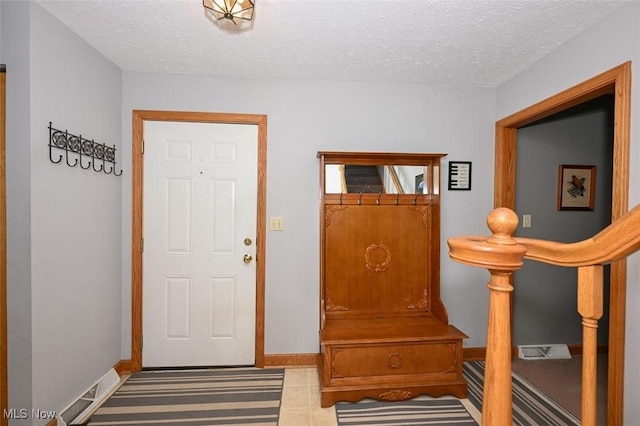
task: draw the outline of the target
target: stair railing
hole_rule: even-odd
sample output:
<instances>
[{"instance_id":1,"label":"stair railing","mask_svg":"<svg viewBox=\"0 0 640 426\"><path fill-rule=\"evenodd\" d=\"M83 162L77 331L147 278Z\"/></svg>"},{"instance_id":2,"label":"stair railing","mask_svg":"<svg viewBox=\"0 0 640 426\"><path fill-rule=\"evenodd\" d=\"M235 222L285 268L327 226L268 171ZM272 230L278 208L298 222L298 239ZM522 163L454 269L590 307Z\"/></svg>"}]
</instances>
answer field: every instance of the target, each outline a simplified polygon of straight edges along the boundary
<instances>
[{"instance_id":1,"label":"stair railing","mask_svg":"<svg viewBox=\"0 0 640 426\"><path fill-rule=\"evenodd\" d=\"M400 194L404 194L405 192L400 182L400 180L394 166L388 164L387 169L393 183L395 189L395 193Z\"/></svg>"},{"instance_id":2,"label":"stair railing","mask_svg":"<svg viewBox=\"0 0 640 426\"><path fill-rule=\"evenodd\" d=\"M582 318L583 338L581 424L585 426L596 426L596 418L597 326L603 312L603 265L622 259L640 249L640 205L590 239L574 243L562 243L535 239L512 237L518 225L518 216L509 208L497 208L488 215L487 224L492 233L492 237L456 237L448 240L450 258L458 262L488 269L492 278L487 285L490 291L486 357L482 411L482 423L491 426L512 426L511 353L511 297L513 272L521 268L524 258L554 265L578 268L577 294L578 298L577 308Z\"/></svg>"}]
</instances>

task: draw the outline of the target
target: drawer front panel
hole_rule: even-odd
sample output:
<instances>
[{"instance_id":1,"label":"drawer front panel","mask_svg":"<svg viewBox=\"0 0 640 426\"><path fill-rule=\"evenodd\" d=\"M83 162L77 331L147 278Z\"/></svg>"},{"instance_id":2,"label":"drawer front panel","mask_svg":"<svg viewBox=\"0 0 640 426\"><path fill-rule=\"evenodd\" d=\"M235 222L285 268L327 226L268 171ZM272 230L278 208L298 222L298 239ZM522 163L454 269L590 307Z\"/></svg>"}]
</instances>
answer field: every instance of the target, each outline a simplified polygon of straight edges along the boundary
<instances>
[{"instance_id":1,"label":"drawer front panel","mask_svg":"<svg viewBox=\"0 0 640 426\"><path fill-rule=\"evenodd\" d=\"M423 343L396 345L337 346L331 347L331 379L343 379L361 377L411 375L442 375L442 379L458 377L461 352L460 342L454 341L452 342Z\"/></svg>"}]
</instances>

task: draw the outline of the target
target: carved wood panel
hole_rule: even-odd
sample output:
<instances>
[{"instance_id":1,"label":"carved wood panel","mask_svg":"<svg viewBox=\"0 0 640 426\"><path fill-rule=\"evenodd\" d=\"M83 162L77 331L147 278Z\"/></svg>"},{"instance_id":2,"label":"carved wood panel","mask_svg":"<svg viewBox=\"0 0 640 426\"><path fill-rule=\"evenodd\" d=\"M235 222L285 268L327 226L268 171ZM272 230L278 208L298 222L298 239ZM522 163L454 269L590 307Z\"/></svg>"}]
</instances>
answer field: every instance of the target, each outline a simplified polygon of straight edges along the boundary
<instances>
[{"instance_id":1,"label":"carved wood panel","mask_svg":"<svg viewBox=\"0 0 640 426\"><path fill-rule=\"evenodd\" d=\"M424 224L430 220L430 206L360 205L341 206L329 205L326 209L324 256L325 288L325 299L330 302L326 308L333 310L334 306L349 307L349 312L405 312L409 310L429 310L429 293L424 290L430 287L431 243L430 228Z\"/></svg>"}]
</instances>

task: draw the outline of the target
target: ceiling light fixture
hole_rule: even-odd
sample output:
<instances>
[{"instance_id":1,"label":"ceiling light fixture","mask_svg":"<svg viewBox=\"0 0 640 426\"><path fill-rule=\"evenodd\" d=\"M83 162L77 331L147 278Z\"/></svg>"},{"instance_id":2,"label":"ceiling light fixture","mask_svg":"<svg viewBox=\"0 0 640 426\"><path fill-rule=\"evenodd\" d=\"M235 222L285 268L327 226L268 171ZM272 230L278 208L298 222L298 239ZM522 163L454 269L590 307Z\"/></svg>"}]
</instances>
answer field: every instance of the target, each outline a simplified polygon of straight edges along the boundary
<instances>
[{"instance_id":1,"label":"ceiling light fixture","mask_svg":"<svg viewBox=\"0 0 640 426\"><path fill-rule=\"evenodd\" d=\"M227 19L237 25L236 19L248 21L252 20L255 3L255 0L203 0L203 6L214 16L216 20Z\"/></svg>"}]
</instances>

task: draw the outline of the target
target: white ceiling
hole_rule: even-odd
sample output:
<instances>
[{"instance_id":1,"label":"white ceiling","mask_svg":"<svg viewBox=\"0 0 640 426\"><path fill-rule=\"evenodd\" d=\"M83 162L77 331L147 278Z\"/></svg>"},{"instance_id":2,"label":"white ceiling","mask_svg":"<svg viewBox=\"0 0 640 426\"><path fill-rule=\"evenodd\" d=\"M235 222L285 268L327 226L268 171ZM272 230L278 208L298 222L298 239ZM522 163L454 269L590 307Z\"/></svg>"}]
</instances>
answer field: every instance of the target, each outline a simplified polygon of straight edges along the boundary
<instances>
[{"instance_id":1,"label":"white ceiling","mask_svg":"<svg viewBox=\"0 0 640 426\"><path fill-rule=\"evenodd\" d=\"M222 76L381 81L496 87L625 4L624 0L256 0L254 20L245 26L235 26L228 21L216 21L204 10L201 0L77 0L69 1L39 0L40 4L124 71L200 74Z\"/></svg>"}]
</instances>

